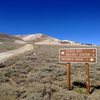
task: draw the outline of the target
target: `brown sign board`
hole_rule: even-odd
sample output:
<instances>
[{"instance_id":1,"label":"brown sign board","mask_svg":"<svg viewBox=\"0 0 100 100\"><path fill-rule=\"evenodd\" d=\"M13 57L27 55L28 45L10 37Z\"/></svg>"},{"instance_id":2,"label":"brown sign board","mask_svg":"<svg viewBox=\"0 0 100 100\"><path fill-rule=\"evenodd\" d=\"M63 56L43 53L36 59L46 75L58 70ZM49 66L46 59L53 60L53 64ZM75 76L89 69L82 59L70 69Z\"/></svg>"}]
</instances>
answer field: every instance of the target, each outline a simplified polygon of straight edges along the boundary
<instances>
[{"instance_id":1,"label":"brown sign board","mask_svg":"<svg viewBox=\"0 0 100 100\"><path fill-rule=\"evenodd\" d=\"M59 61L63 63L96 63L97 61L97 49L95 48L67 48L69 49L65 48L64 49L60 49L59 52Z\"/></svg>"}]
</instances>

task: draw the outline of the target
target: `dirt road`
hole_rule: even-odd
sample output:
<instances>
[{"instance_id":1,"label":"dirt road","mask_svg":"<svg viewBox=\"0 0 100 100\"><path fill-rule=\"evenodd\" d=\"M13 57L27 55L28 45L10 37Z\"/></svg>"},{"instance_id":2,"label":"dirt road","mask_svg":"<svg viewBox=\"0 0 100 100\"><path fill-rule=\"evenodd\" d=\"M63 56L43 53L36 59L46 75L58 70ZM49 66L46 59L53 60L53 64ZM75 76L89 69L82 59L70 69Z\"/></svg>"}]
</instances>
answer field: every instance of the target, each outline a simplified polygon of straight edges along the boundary
<instances>
[{"instance_id":1,"label":"dirt road","mask_svg":"<svg viewBox=\"0 0 100 100\"><path fill-rule=\"evenodd\" d=\"M15 57L13 56L17 56L26 52L31 51L34 49L33 45L31 44L26 44L26 45L16 50L14 50L6 52L0 53L0 62L3 62L9 59L10 58Z\"/></svg>"}]
</instances>

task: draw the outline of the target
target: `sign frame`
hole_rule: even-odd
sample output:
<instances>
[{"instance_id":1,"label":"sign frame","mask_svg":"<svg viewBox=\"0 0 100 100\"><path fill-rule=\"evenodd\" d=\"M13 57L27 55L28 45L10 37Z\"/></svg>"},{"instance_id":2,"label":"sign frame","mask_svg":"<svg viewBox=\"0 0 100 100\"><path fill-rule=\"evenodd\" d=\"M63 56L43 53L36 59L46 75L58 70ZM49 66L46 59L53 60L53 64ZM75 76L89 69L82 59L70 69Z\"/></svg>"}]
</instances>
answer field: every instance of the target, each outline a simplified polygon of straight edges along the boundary
<instances>
[{"instance_id":1,"label":"sign frame","mask_svg":"<svg viewBox=\"0 0 100 100\"><path fill-rule=\"evenodd\" d=\"M96 64L97 62L97 48L60 48L59 51L59 62L62 63L66 63L64 64L69 63L83 63ZM60 60L60 51L63 50L71 50L72 49L95 49L96 51L96 57L95 55L96 61L94 62L84 62L86 61L82 62L64 62Z\"/></svg>"}]
</instances>

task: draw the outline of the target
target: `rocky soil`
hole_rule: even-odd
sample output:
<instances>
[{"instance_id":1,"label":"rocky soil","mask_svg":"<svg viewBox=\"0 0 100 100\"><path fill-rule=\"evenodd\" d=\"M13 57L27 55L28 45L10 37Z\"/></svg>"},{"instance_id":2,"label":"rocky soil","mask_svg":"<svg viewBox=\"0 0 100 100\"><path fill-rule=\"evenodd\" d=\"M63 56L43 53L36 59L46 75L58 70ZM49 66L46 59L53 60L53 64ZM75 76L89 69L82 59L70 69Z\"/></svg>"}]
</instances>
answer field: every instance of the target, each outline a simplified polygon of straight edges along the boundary
<instances>
[{"instance_id":1,"label":"rocky soil","mask_svg":"<svg viewBox=\"0 0 100 100\"><path fill-rule=\"evenodd\" d=\"M96 64L90 64L90 72L91 90L91 94L89 95L86 94L85 77L85 68L84 64L71 64L71 76L72 90L69 91L67 88L66 73L66 64L59 63L59 50L60 48L64 48L64 46L48 45L34 45L34 51L26 53L23 54L10 60L0 64L0 100L99 100L100 98L100 52L100 47L97 47L98 51L98 63ZM67 48L71 47L69 46L65 47Z\"/></svg>"}]
</instances>

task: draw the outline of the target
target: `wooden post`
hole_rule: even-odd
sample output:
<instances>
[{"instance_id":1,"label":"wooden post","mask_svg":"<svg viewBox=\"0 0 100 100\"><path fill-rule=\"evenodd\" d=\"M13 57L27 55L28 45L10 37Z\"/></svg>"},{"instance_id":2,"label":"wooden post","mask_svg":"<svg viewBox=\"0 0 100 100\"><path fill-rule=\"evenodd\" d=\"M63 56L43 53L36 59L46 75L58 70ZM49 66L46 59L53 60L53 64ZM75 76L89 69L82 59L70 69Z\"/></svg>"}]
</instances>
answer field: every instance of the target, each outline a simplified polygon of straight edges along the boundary
<instances>
[{"instance_id":1,"label":"wooden post","mask_svg":"<svg viewBox=\"0 0 100 100\"><path fill-rule=\"evenodd\" d=\"M67 86L69 90L71 89L71 85L70 72L70 63L67 63Z\"/></svg>"},{"instance_id":2,"label":"wooden post","mask_svg":"<svg viewBox=\"0 0 100 100\"><path fill-rule=\"evenodd\" d=\"M87 94L90 94L90 85L89 72L89 64L87 63L85 64L86 68L86 88Z\"/></svg>"}]
</instances>

